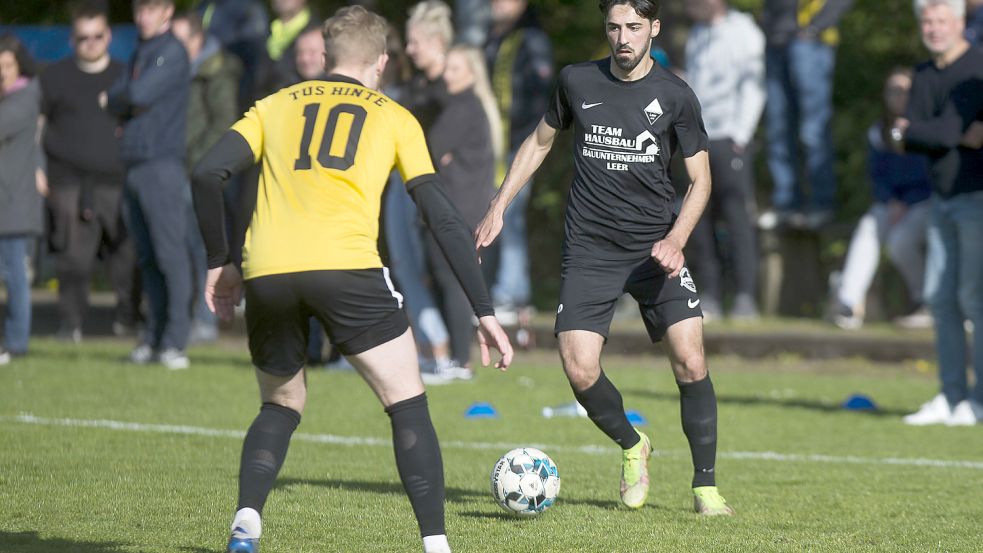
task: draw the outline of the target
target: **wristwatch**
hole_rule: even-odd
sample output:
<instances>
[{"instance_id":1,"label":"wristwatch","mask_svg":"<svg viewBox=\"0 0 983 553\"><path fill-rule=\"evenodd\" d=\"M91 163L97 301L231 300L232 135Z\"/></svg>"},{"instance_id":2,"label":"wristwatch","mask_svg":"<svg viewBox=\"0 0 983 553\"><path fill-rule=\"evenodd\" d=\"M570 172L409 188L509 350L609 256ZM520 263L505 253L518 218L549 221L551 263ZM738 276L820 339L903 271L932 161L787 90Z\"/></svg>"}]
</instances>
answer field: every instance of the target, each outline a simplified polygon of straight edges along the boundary
<instances>
[{"instance_id":1,"label":"wristwatch","mask_svg":"<svg viewBox=\"0 0 983 553\"><path fill-rule=\"evenodd\" d=\"M899 127L892 127L890 130L890 136L892 141L898 144L903 143L904 135L902 131Z\"/></svg>"}]
</instances>

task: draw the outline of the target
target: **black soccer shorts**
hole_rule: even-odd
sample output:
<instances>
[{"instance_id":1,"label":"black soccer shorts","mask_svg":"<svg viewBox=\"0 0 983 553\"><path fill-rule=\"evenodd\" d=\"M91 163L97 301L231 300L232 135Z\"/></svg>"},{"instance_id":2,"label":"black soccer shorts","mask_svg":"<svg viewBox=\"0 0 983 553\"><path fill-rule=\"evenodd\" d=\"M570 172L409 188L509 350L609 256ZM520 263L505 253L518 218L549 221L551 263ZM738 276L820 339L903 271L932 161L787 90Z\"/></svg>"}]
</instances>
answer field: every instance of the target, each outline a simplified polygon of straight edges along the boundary
<instances>
[{"instance_id":1,"label":"black soccer shorts","mask_svg":"<svg viewBox=\"0 0 983 553\"><path fill-rule=\"evenodd\" d=\"M676 278L668 279L664 270L649 256L642 261L632 260L627 262L577 258L564 259L561 275L560 303L557 312L554 333L572 330L585 330L595 332L607 338L617 300L625 293L630 293L637 302L649 336L654 343L660 341L670 326L682 320L703 315L697 290L688 268L684 267Z\"/></svg>"},{"instance_id":2,"label":"black soccer shorts","mask_svg":"<svg viewBox=\"0 0 983 553\"><path fill-rule=\"evenodd\" d=\"M292 376L304 366L309 334L309 319L314 316L323 326L331 342L345 355L359 354L400 336L408 329L408 321L402 306L402 297L393 287L386 267L376 269L311 271L262 276L245 282L246 316L249 346L253 364L262 371L277 376Z\"/></svg>"}]
</instances>

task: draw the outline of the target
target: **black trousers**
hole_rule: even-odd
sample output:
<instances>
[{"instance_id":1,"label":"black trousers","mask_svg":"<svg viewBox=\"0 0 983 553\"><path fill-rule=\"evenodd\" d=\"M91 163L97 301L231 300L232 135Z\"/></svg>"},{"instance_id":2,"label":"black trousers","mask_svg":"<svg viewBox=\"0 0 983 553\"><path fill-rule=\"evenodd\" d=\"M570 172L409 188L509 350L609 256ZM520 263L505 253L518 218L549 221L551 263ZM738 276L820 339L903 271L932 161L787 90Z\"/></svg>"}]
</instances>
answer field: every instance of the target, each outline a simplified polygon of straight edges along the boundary
<instances>
[{"instance_id":1,"label":"black trousers","mask_svg":"<svg viewBox=\"0 0 983 553\"><path fill-rule=\"evenodd\" d=\"M449 334L451 355L462 366L469 364L471 348L475 335L475 329L472 324L473 311L469 300L432 233L428 230L425 234L426 238L425 246L431 275L435 285L436 299Z\"/></svg>"},{"instance_id":2,"label":"black trousers","mask_svg":"<svg viewBox=\"0 0 983 553\"><path fill-rule=\"evenodd\" d=\"M122 175L115 177L81 172L52 160L49 166L50 194L47 202L50 224L49 247L56 256L56 272L59 282L59 308L63 327L70 330L81 329L88 302L91 277L98 259L102 259L106 264L110 283L116 295L116 321L130 327L137 321L140 299L139 275L133 246L124 226L122 213L123 183Z\"/></svg>"},{"instance_id":3,"label":"black trousers","mask_svg":"<svg viewBox=\"0 0 983 553\"><path fill-rule=\"evenodd\" d=\"M756 209L752 168L753 157L748 148L738 154L732 140L715 140L710 142L709 151L713 188L708 206L692 234L689 243L689 259L695 274L699 276L698 287L704 297L719 302L722 298L723 279L722 275L724 264L733 269L735 292L755 296L758 260L756 229L754 221ZM723 242L730 247L720 247L719 241Z\"/></svg>"}]
</instances>

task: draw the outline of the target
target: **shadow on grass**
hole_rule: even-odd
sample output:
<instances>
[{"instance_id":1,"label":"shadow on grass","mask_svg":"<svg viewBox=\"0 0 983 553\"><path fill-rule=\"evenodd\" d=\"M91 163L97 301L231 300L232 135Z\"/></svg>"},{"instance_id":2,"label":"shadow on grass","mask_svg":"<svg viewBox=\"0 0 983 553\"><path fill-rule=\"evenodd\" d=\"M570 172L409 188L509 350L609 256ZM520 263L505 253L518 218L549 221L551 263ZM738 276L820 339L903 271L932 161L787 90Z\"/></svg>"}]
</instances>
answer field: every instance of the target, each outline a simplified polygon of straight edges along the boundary
<instances>
[{"instance_id":1,"label":"shadow on grass","mask_svg":"<svg viewBox=\"0 0 983 553\"><path fill-rule=\"evenodd\" d=\"M283 478L278 481L274 488L287 488L297 485L302 485L345 490L352 490L387 495L405 495L404 489L398 481L382 482L375 482L355 480L327 479L311 479ZM446 500L451 503L464 503L474 501L493 501L490 491L459 488L455 487L446 487L445 492ZM587 506L607 510L621 509L620 503L612 500L571 498L561 496L558 501L564 504ZM493 516L489 513L483 513L475 511L474 515ZM511 518L504 510L501 515Z\"/></svg>"},{"instance_id":2,"label":"shadow on grass","mask_svg":"<svg viewBox=\"0 0 983 553\"><path fill-rule=\"evenodd\" d=\"M119 553L125 544L118 542L88 542L78 541L62 538L43 538L36 532L8 532L0 531L0 550L9 553L46 553L68 551L75 553Z\"/></svg>"},{"instance_id":3,"label":"shadow on grass","mask_svg":"<svg viewBox=\"0 0 983 553\"><path fill-rule=\"evenodd\" d=\"M879 407L875 410L861 410L849 411L843 408L840 403L817 400L790 398L780 398L760 396L717 395L717 403L721 405L764 406L775 406L810 410L829 413L836 412L850 412L858 414L883 417L899 417L909 414L910 410L888 409ZM627 389L622 392L626 396L666 401L678 402L679 398L678 393L661 392L635 389Z\"/></svg>"}]
</instances>

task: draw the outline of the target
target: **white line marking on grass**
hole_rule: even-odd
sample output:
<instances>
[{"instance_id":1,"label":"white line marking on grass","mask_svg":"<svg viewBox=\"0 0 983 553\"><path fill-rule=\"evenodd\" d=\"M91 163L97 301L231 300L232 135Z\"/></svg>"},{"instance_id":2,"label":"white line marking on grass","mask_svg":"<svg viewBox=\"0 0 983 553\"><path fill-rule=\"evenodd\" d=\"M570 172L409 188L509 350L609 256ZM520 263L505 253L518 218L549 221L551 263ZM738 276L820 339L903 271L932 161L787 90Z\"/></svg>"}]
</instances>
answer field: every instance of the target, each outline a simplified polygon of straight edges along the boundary
<instances>
[{"instance_id":1,"label":"white line marking on grass","mask_svg":"<svg viewBox=\"0 0 983 553\"><path fill-rule=\"evenodd\" d=\"M837 456L814 454L789 454L765 451L761 452L718 452L718 457L725 459L847 464L913 466L983 470L983 461L947 460L916 458L880 458L853 456ZM233 438L242 439L246 432L194 426L150 424L99 419L95 420L39 417L29 414L21 414L16 416L0 417L0 421L7 421L40 426L57 426L83 428L97 428L120 431ZM348 446L391 447L391 439L385 438L294 433L292 439L306 442ZM591 445L575 447L545 444L524 444L546 451L559 451L592 455L609 455L615 452L615 447ZM505 451L520 446L514 443L470 442L449 440L441 442L442 448L456 449ZM689 452L661 450L653 453L665 457L684 457Z\"/></svg>"}]
</instances>

